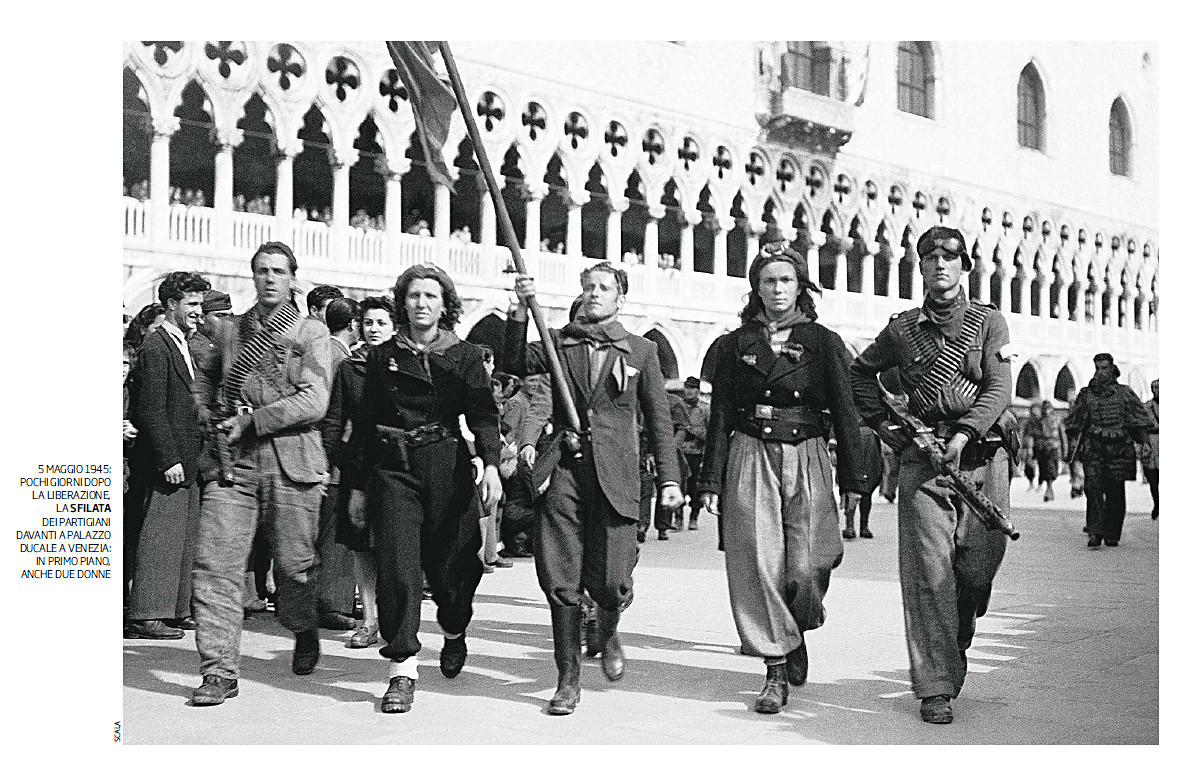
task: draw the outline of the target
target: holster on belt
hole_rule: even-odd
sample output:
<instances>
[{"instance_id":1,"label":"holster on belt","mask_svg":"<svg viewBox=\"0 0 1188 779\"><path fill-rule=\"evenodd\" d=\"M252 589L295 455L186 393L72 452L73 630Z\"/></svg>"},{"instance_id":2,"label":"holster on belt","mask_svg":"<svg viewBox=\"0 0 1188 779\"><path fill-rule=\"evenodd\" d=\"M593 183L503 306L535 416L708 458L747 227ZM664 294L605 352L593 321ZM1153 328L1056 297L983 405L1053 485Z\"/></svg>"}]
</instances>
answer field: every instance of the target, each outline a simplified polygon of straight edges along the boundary
<instances>
[{"instance_id":1,"label":"holster on belt","mask_svg":"<svg viewBox=\"0 0 1188 779\"><path fill-rule=\"evenodd\" d=\"M376 441L379 452L378 465L381 469L406 472L411 471L412 460L409 453L420 447L445 440L453 437L453 431L438 422L409 430L383 425L376 424Z\"/></svg>"},{"instance_id":2,"label":"holster on belt","mask_svg":"<svg viewBox=\"0 0 1188 779\"><path fill-rule=\"evenodd\" d=\"M795 444L805 440L826 435L828 431L828 425L822 412L806 406L780 407L760 405L738 410L738 421L736 429L758 439Z\"/></svg>"}]
</instances>

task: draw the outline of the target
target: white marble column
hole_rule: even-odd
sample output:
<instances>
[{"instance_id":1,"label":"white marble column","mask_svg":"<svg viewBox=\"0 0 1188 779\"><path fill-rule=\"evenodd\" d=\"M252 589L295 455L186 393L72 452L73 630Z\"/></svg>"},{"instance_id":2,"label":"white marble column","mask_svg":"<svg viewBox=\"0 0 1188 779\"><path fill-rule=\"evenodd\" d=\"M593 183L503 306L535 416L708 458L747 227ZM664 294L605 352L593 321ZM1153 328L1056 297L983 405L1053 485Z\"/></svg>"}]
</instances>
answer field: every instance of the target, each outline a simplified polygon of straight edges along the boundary
<instances>
[{"instance_id":1,"label":"white marble column","mask_svg":"<svg viewBox=\"0 0 1188 779\"><path fill-rule=\"evenodd\" d=\"M826 234L822 232L813 230L808 230L808 236L810 243L806 253L806 258L808 266L810 280L814 283L820 286L820 270L819 253L820 247L824 245L826 238Z\"/></svg>"},{"instance_id":2,"label":"white marble column","mask_svg":"<svg viewBox=\"0 0 1188 779\"><path fill-rule=\"evenodd\" d=\"M613 198L608 199L607 225L606 230L606 251L608 261L622 261L621 223L622 213L628 208L628 202L625 197Z\"/></svg>"},{"instance_id":3,"label":"white marble column","mask_svg":"<svg viewBox=\"0 0 1188 779\"><path fill-rule=\"evenodd\" d=\"M570 191L567 204L567 222L565 254L570 257L581 259L583 255L582 240L582 209L590 200L590 193L584 189Z\"/></svg>"},{"instance_id":4,"label":"white marble column","mask_svg":"<svg viewBox=\"0 0 1188 779\"><path fill-rule=\"evenodd\" d=\"M358 151L353 148L340 154L336 150L333 169L332 218L330 229L332 258L337 262L346 262L349 257L350 206L349 191L350 168L358 160Z\"/></svg>"},{"instance_id":5,"label":"white marble column","mask_svg":"<svg viewBox=\"0 0 1188 779\"><path fill-rule=\"evenodd\" d=\"M493 198L490 189L483 188L480 193L481 209L480 225L481 245L488 250L492 250L497 244L498 227L496 211Z\"/></svg>"},{"instance_id":6,"label":"white marble column","mask_svg":"<svg viewBox=\"0 0 1188 779\"><path fill-rule=\"evenodd\" d=\"M874 296L875 284L875 268L877 260L877 252L873 253L868 252L863 258L861 285L860 293L864 296L870 297Z\"/></svg>"},{"instance_id":7,"label":"white marble column","mask_svg":"<svg viewBox=\"0 0 1188 779\"><path fill-rule=\"evenodd\" d=\"M713 272L715 276L726 277L728 273L728 236L729 232L725 219L716 219L716 226L714 236Z\"/></svg>"},{"instance_id":8,"label":"white marble column","mask_svg":"<svg viewBox=\"0 0 1188 779\"><path fill-rule=\"evenodd\" d=\"M218 148L215 160L215 189L213 195L214 217L216 246L227 251L232 246L233 186L234 182L233 159L234 148L243 140L243 131L236 127L233 131L219 130L217 134Z\"/></svg>"},{"instance_id":9,"label":"white marble column","mask_svg":"<svg viewBox=\"0 0 1188 779\"><path fill-rule=\"evenodd\" d=\"M852 239L845 238L839 241L835 267L834 282L834 291L843 295L848 293L848 252L853 245Z\"/></svg>"},{"instance_id":10,"label":"white marble column","mask_svg":"<svg viewBox=\"0 0 1188 779\"><path fill-rule=\"evenodd\" d=\"M297 140L294 146L281 149L276 162L276 189L274 196L276 227L275 238L294 248L293 221L294 204L293 199L293 168L295 157L302 151L303 141Z\"/></svg>"},{"instance_id":11,"label":"white marble column","mask_svg":"<svg viewBox=\"0 0 1188 779\"><path fill-rule=\"evenodd\" d=\"M650 267L658 267L658 221L666 215L666 208L662 206L652 206L648 207L647 221L645 226L643 255L643 264Z\"/></svg>"},{"instance_id":12,"label":"white marble column","mask_svg":"<svg viewBox=\"0 0 1188 779\"><path fill-rule=\"evenodd\" d=\"M432 234L435 238L448 239L451 226L450 218L451 202L451 191L443 184L435 183L434 188L435 199L434 204L434 221Z\"/></svg>"},{"instance_id":13,"label":"white marble column","mask_svg":"<svg viewBox=\"0 0 1188 779\"><path fill-rule=\"evenodd\" d=\"M153 120L153 135L150 153L150 195L151 217L150 236L153 243L160 246L169 240L169 212L170 166L169 153L171 137L180 126L180 120L173 115L163 119Z\"/></svg>"},{"instance_id":14,"label":"white marble column","mask_svg":"<svg viewBox=\"0 0 1188 779\"><path fill-rule=\"evenodd\" d=\"M703 217L700 211L695 210L691 212L683 212L683 222L680 241L680 264L682 273L694 273L694 254L695 250L694 229L696 225L700 223Z\"/></svg>"},{"instance_id":15,"label":"white marble column","mask_svg":"<svg viewBox=\"0 0 1188 779\"><path fill-rule=\"evenodd\" d=\"M749 220L741 220L746 230L747 240L747 251L745 268L749 268L751 263L758 254L759 250L759 239L767 231L767 223L761 220L756 223Z\"/></svg>"},{"instance_id":16,"label":"white marble column","mask_svg":"<svg viewBox=\"0 0 1188 779\"><path fill-rule=\"evenodd\" d=\"M546 186L535 185L522 187L521 191L525 201L525 250L532 252L539 251L541 239L541 206L544 193L548 191Z\"/></svg>"},{"instance_id":17,"label":"white marble column","mask_svg":"<svg viewBox=\"0 0 1188 779\"><path fill-rule=\"evenodd\" d=\"M383 259L387 270L394 271L399 265L400 242L402 238L402 173L388 171L385 175L385 223L386 227L383 238Z\"/></svg>"},{"instance_id":18,"label":"white marble column","mask_svg":"<svg viewBox=\"0 0 1188 779\"><path fill-rule=\"evenodd\" d=\"M898 300L900 296L900 266L906 254L906 248L898 245L894 245L889 247L890 256L887 292L887 298L894 300Z\"/></svg>"}]
</instances>

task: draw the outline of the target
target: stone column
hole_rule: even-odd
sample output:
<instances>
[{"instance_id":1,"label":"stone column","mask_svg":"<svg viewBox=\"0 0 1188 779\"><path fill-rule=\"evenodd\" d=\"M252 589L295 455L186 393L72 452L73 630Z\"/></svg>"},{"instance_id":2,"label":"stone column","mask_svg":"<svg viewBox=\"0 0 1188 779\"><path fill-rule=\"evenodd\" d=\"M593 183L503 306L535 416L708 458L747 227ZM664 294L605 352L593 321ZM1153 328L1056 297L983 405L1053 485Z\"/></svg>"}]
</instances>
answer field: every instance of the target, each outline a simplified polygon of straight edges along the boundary
<instances>
[{"instance_id":1,"label":"stone column","mask_svg":"<svg viewBox=\"0 0 1188 779\"><path fill-rule=\"evenodd\" d=\"M451 191L443 184L435 183L434 188L435 199L434 210L434 221L432 233L434 237L441 239L448 239L451 225L450 219L451 199Z\"/></svg>"},{"instance_id":2,"label":"stone column","mask_svg":"<svg viewBox=\"0 0 1188 779\"><path fill-rule=\"evenodd\" d=\"M624 197L609 197L608 202L606 237L606 247L607 259L613 261L621 261L623 253L621 239L621 220L622 214L628 207L628 200Z\"/></svg>"},{"instance_id":3,"label":"stone column","mask_svg":"<svg viewBox=\"0 0 1188 779\"><path fill-rule=\"evenodd\" d=\"M1051 289L1054 280L1052 268L1053 258L1049 255L1044 262L1044 270L1040 278L1040 317L1046 319L1051 318Z\"/></svg>"},{"instance_id":4,"label":"stone column","mask_svg":"<svg viewBox=\"0 0 1188 779\"><path fill-rule=\"evenodd\" d=\"M293 231L293 167L295 158L303 149L303 142L297 139L292 146L280 149L277 159L277 180L274 198L276 223L277 227L276 238L295 249Z\"/></svg>"},{"instance_id":5,"label":"stone column","mask_svg":"<svg viewBox=\"0 0 1188 779\"><path fill-rule=\"evenodd\" d=\"M568 197L568 206L565 254L570 257L581 259L583 255L582 240L582 207L590 202L590 194L585 188L578 190L571 190Z\"/></svg>"},{"instance_id":6,"label":"stone column","mask_svg":"<svg viewBox=\"0 0 1188 779\"><path fill-rule=\"evenodd\" d=\"M525 250L533 252L539 251L541 239L541 206L543 198L547 193L547 186L540 182L535 182L530 185L526 184L521 190L525 200Z\"/></svg>"},{"instance_id":7,"label":"stone column","mask_svg":"<svg viewBox=\"0 0 1188 779\"><path fill-rule=\"evenodd\" d=\"M386 227L383 238L383 258L386 268L394 271L399 265L400 242L402 238L402 174L389 170L385 175L385 221Z\"/></svg>"},{"instance_id":8,"label":"stone column","mask_svg":"<svg viewBox=\"0 0 1188 779\"><path fill-rule=\"evenodd\" d=\"M820 272L819 251L826 241L826 236L823 232L812 230L807 231L810 244L806 253L810 280L820 287Z\"/></svg>"},{"instance_id":9,"label":"stone column","mask_svg":"<svg viewBox=\"0 0 1188 779\"><path fill-rule=\"evenodd\" d=\"M485 188L481 191L481 218L480 229L482 246L490 251L497 245L497 237L498 231L496 211L493 198L490 190Z\"/></svg>"},{"instance_id":10,"label":"stone column","mask_svg":"<svg viewBox=\"0 0 1188 779\"><path fill-rule=\"evenodd\" d=\"M169 205L170 171L169 148L171 135L180 127L180 120L174 116L169 116L162 119L153 119L153 135L150 154L150 201L151 213L150 238L155 245L162 245L169 240Z\"/></svg>"},{"instance_id":11,"label":"stone column","mask_svg":"<svg viewBox=\"0 0 1188 779\"><path fill-rule=\"evenodd\" d=\"M869 297L874 295L875 285L875 268L877 260L877 252L867 252L863 258L861 285L860 293L865 296Z\"/></svg>"},{"instance_id":12,"label":"stone column","mask_svg":"<svg viewBox=\"0 0 1188 779\"><path fill-rule=\"evenodd\" d=\"M978 300L983 303L989 303L991 294L990 286L993 274L994 264L992 258L988 259L983 258L975 267L971 273L975 273L979 274L979 291Z\"/></svg>"},{"instance_id":13,"label":"stone column","mask_svg":"<svg viewBox=\"0 0 1188 779\"><path fill-rule=\"evenodd\" d=\"M350 168L358 160L358 150L352 149L340 153L336 149L333 167L332 222L330 226L332 255L335 262L343 262L349 259L350 204L349 197L349 182Z\"/></svg>"},{"instance_id":14,"label":"stone column","mask_svg":"<svg viewBox=\"0 0 1188 779\"><path fill-rule=\"evenodd\" d=\"M757 223L745 219L740 221L745 226L747 238L747 250L745 267L749 268L751 261L758 255L759 249L759 238L767 231L767 224L760 219Z\"/></svg>"},{"instance_id":15,"label":"stone column","mask_svg":"<svg viewBox=\"0 0 1188 779\"><path fill-rule=\"evenodd\" d=\"M899 272L901 263L906 254L906 248L899 245L889 246L890 256L887 295L889 299L896 300L900 298L900 285L899 281L900 277Z\"/></svg>"},{"instance_id":16,"label":"stone column","mask_svg":"<svg viewBox=\"0 0 1188 779\"><path fill-rule=\"evenodd\" d=\"M658 221L664 217L666 213L665 206L648 206L648 216L645 228L643 254L643 264L650 267L658 267Z\"/></svg>"},{"instance_id":17,"label":"stone column","mask_svg":"<svg viewBox=\"0 0 1188 779\"><path fill-rule=\"evenodd\" d=\"M729 217L715 219L713 270L714 276L726 277L728 269L728 236L729 232L726 221Z\"/></svg>"},{"instance_id":18,"label":"stone column","mask_svg":"<svg viewBox=\"0 0 1188 779\"><path fill-rule=\"evenodd\" d=\"M684 222L682 228L680 243L680 264L682 273L694 273L694 227L700 223L703 217L699 209L691 212L683 212Z\"/></svg>"},{"instance_id":19,"label":"stone column","mask_svg":"<svg viewBox=\"0 0 1188 779\"><path fill-rule=\"evenodd\" d=\"M228 250L232 244L233 182L233 150L243 139L243 131L238 128L230 130L221 130L217 132L218 149L215 160L215 189L213 198L216 245L221 249Z\"/></svg>"},{"instance_id":20,"label":"stone column","mask_svg":"<svg viewBox=\"0 0 1188 779\"><path fill-rule=\"evenodd\" d=\"M834 291L843 295L848 293L848 252L853 245L853 239L846 238L839 241L836 262L834 280Z\"/></svg>"}]
</instances>

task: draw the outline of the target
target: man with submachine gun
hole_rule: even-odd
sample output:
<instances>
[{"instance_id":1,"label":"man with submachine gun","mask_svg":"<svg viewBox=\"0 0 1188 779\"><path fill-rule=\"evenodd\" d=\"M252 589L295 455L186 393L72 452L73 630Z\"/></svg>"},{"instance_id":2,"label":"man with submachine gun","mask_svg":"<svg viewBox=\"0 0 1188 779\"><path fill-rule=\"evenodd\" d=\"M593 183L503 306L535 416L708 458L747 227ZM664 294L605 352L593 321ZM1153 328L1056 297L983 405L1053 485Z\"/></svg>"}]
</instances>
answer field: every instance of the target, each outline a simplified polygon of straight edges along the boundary
<instances>
[{"instance_id":1,"label":"man with submachine gun","mask_svg":"<svg viewBox=\"0 0 1188 779\"><path fill-rule=\"evenodd\" d=\"M1010 346L1006 321L993 305L968 300L961 285L961 274L973 268L963 235L952 227L938 226L925 231L916 245L926 293L922 306L895 315L851 367L851 382L858 412L889 446L903 454L899 476L899 568L912 682L924 721L941 725L953 722L951 699L959 695L967 670L966 653L974 636L976 618L986 614L994 576L1005 553L1006 537L1019 537L1009 521L1009 469L1018 441L1014 418L1007 409L1011 395ZM908 402L891 397L879 380L879 374L896 368Z\"/></svg>"}]
</instances>

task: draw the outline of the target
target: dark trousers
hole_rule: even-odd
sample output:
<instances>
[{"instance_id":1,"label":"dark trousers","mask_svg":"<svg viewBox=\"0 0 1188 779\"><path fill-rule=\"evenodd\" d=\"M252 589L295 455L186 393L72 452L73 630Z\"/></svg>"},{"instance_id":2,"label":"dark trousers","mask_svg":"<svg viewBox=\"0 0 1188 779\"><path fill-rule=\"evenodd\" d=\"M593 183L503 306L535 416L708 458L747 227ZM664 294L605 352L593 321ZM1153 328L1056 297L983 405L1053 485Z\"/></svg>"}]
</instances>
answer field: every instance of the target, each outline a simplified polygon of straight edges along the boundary
<instances>
[{"instance_id":1,"label":"dark trousers","mask_svg":"<svg viewBox=\"0 0 1188 779\"><path fill-rule=\"evenodd\" d=\"M349 548L337 543L336 534L339 485L328 485L320 506L318 533L316 547L321 562L318 593L318 609L320 614L335 612L350 616L354 609L355 585L353 563Z\"/></svg>"},{"instance_id":2,"label":"dark trousers","mask_svg":"<svg viewBox=\"0 0 1188 779\"><path fill-rule=\"evenodd\" d=\"M377 599L380 633L387 645L379 651L387 658L399 661L417 654L422 646L417 636L420 626L423 571L437 606L437 620L444 632L455 634L464 633L473 615L473 600L484 569L478 555L481 544L478 506L467 453L451 438L412 450L409 470L401 471L377 467L372 472L367 488L368 519L374 535L374 549L377 571Z\"/></svg>"},{"instance_id":3,"label":"dark trousers","mask_svg":"<svg viewBox=\"0 0 1188 779\"><path fill-rule=\"evenodd\" d=\"M663 509L657 500L653 509L653 499L656 495L655 476L646 470L640 470L640 503L637 530L646 533L653 521L657 530L669 530L673 528L671 517L671 512Z\"/></svg>"},{"instance_id":4,"label":"dark trousers","mask_svg":"<svg viewBox=\"0 0 1188 779\"><path fill-rule=\"evenodd\" d=\"M860 518L860 526L867 527L872 507L872 493L863 493L857 506ZM855 508L852 506L844 512L847 526L852 527L854 518Z\"/></svg>"},{"instance_id":5,"label":"dark trousers","mask_svg":"<svg viewBox=\"0 0 1188 779\"><path fill-rule=\"evenodd\" d=\"M696 521L699 515L700 507L700 503L696 484L697 486L703 454L685 454L686 461L689 467L690 473L684 486L684 491L686 495L690 497L690 523Z\"/></svg>"},{"instance_id":6,"label":"dark trousers","mask_svg":"<svg viewBox=\"0 0 1188 779\"><path fill-rule=\"evenodd\" d=\"M133 470L128 479L128 489L124 495L124 507L123 511L124 527L123 549L124 553L123 588L124 605L129 606L131 597L131 585L134 578L137 562L137 553L144 520L144 507L148 487L142 475Z\"/></svg>"},{"instance_id":7,"label":"dark trousers","mask_svg":"<svg viewBox=\"0 0 1188 779\"><path fill-rule=\"evenodd\" d=\"M1091 461L1085 463L1085 493L1087 500L1087 523L1090 533L1112 541L1119 541L1124 521L1126 510L1125 481L1110 478L1101 464Z\"/></svg>"},{"instance_id":8,"label":"dark trousers","mask_svg":"<svg viewBox=\"0 0 1188 779\"><path fill-rule=\"evenodd\" d=\"M1153 499L1153 509L1152 516L1157 517L1159 513L1159 468L1144 468L1144 474L1149 486L1151 495Z\"/></svg>"},{"instance_id":9,"label":"dark trousers","mask_svg":"<svg viewBox=\"0 0 1188 779\"><path fill-rule=\"evenodd\" d=\"M580 464L563 463L554 469L549 487L544 497L534 537L536 569L539 583L550 606L579 606L583 589L603 609L618 611L626 607L633 598L632 573L638 557L637 519L617 514L598 484L591 457Z\"/></svg>"},{"instance_id":10,"label":"dark trousers","mask_svg":"<svg viewBox=\"0 0 1188 779\"><path fill-rule=\"evenodd\" d=\"M139 536L131 591L129 619L139 621L162 619L181 619L191 615L191 585L200 501L200 490L197 484L165 491L153 488L146 489L143 523Z\"/></svg>"}]
</instances>

